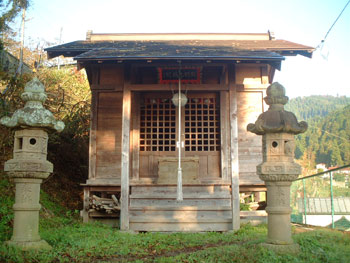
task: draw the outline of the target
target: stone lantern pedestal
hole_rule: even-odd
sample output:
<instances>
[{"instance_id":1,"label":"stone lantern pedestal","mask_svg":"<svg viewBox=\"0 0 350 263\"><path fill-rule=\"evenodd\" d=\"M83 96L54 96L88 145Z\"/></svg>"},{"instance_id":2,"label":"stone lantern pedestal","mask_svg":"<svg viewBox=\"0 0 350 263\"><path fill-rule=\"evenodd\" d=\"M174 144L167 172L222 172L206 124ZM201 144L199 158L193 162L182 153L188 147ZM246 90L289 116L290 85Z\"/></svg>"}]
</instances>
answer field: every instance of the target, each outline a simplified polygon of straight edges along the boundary
<instances>
[{"instance_id":1,"label":"stone lantern pedestal","mask_svg":"<svg viewBox=\"0 0 350 263\"><path fill-rule=\"evenodd\" d=\"M25 90L21 97L26 103L24 108L17 110L11 118L5 117L0 120L1 124L16 129L14 145L13 158L5 163L5 170L14 181L16 187L15 202L13 207L14 213L14 226L12 238L6 244L17 246L23 250L36 249L51 249L50 245L45 241L40 238L38 230L39 222L39 211L41 207L39 203L40 195L40 185L43 179L46 179L53 170L53 165L47 160L48 130L54 130L61 131L64 127L63 123L55 120L51 112L43 108L42 104L46 99L46 95L44 91L44 86L36 79L34 79L25 86Z\"/></svg>"},{"instance_id":2,"label":"stone lantern pedestal","mask_svg":"<svg viewBox=\"0 0 350 263\"><path fill-rule=\"evenodd\" d=\"M306 121L298 123L294 114L284 110L284 106L288 101L288 97L285 96L285 88L278 83L274 83L267 88L267 97L264 98L265 102L270 106L268 110L260 115L255 124L249 124L247 128L249 131L263 136L263 162L257 166L257 172L261 180L265 182L267 189L267 204L266 211L268 214L268 237L263 246L275 250L276 252L297 253L299 249L298 245L293 243L291 232L290 213L291 215L290 198L290 188L291 184L301 173L301 167L294 162L294 150L295 146L294 139L294 135L306 131L307 127Z\"/></svg>"}]
</instances>

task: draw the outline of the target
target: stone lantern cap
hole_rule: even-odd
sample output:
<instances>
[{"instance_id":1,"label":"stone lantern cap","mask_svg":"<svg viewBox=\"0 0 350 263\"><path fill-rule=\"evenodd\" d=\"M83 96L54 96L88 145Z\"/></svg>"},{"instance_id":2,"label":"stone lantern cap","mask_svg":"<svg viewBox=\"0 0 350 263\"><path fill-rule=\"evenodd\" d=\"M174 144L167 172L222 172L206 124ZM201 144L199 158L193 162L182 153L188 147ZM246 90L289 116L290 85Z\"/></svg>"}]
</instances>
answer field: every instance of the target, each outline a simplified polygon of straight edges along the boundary
<instances>
[{"instance_id":1,"label":"stone lantern cap","mask_svg":"<svg viewBox=\"0 0 350 263\"><path fill-rule=\"evenodd\" d=\"M26 103L24 108L16 110L12 117L4 117L0 119L0 124L12 128L42 128L51 130L55 130L59 132L63 130L65 126L62 121L57 121L51 112L43 107L43 104L47 98L44 85L36 77L26 84L24 91L21 95L22 100Z\"/></svg>"},{"instance_id":2,"label":"stone lantern cap","mask_svg":"<svg viewBox=\"0 0 350 263\"><path fill-rule=\"evenodd\" d=\"M284 133L297 134L302 133L306 131L308 126L306 122L298 122L296 116L292 112L284 111L284 105L288 102L289 98L285 94L285 89L282 85L277 82L270 85L267 89L267 95L264 99L266 103L270 106L268 110L260 115L255 123L256 124L251 123L247 125L247 130L254 133L258 135L262 135L270 133Z\"/></svg>"}]
</instances>

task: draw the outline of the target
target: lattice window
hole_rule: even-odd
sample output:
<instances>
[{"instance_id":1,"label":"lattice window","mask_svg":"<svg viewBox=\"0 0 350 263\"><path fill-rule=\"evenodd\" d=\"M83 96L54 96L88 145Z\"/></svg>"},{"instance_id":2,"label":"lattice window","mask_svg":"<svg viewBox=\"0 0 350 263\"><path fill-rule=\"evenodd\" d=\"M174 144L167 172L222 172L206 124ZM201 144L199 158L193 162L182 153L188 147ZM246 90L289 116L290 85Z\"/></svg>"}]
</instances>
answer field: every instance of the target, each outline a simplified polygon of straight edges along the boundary
<instances>
[{"instance_id":1,"label":"lattice window","mask_svg":"<svg viewBox=\"0 0 350 263\"><path fill-rule=\"evenodd\" d=\"M172 103L170 98L162 98L151 96L147 96L142 100L140 107L140 151L176 151L176 108Z\"/></svg>"},{"instance_id":2,"label":"lattice window","mask_svg":"<svg viewBox=\"0 0 350 263\"><path fill-rule=\"evenodd\" d=\"M190 97L188 102L185 107L185 151L220 151L220 112L218 100L217 96L214 94L208 94L194 97Z\"/></svg>"}]
</instances>

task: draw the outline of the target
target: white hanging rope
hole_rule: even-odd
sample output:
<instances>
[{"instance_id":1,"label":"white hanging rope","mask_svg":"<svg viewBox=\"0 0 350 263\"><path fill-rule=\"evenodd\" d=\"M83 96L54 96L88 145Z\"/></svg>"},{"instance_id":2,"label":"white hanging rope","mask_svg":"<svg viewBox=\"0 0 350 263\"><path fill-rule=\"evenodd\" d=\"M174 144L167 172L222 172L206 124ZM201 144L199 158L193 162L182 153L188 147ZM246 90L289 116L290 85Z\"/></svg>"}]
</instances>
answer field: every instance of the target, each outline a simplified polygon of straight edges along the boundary
<instances>
[{"instance_id":1,"label":"white hanging rope","mask_svg":"<svg viewBox=\"0 0 350 263\"><path fill-rule=\"evenodd\" d=\"M179 72L178 76L179 80L178 88L179 86L178 95L178 106L179 110L178 117L178 143L177 148L178 146L178 165L177 184L177 201L183 201L182 181L182 176L181 157L181 146L182 148L181 141L181 111L182 103L181 98L182 100L181 91L181 63L180 65Z\"/></svg>"}]
</instances>

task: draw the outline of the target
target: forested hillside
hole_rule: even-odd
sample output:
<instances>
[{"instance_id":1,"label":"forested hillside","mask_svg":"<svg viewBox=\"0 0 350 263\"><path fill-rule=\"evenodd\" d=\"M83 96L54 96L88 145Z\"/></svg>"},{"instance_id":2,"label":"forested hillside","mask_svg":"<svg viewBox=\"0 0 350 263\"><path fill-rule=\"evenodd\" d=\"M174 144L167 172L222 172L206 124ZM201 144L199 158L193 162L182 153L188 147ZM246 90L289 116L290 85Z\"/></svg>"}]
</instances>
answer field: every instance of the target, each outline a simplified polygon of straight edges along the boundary
<instances>
[{"instance_id":1,"label":"forested hillside","mask_svg":"<svg viewBox=\"0 0 350 263\"><path fill-rule=\"evenodd\" d=\"M341 109L345 106L350 104L350 97L340 96L342 97L336 97L328 95L326 96L316 95L311 96L303 97L298 97L290 100L286 106L286 110L293 112L297 116L298 120L303 120L308 121L318 117L324 118L330 113L336 110Z\"/></svg>"},{"instance_id":2,"label":"forested hillside","mask_svg":"<svg viewBox=\"0 0 350 263\"><path fill-rule=\"evenodd\" d=\"M307 132L297 136L296 145L296 158L304 160L304 165L314 169L315 163L325 163L329 166L350 164L350 98L346 97L320 96L311 96L309 97L299 97L291 100L286 109L295 113L299 120L306 120L309 125Z\"/></svg>"}]
</instances>

